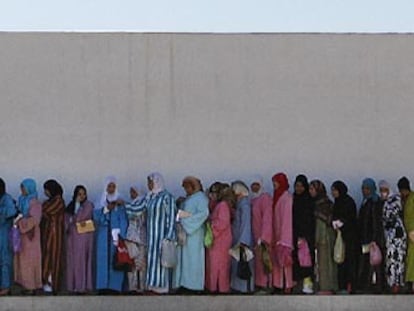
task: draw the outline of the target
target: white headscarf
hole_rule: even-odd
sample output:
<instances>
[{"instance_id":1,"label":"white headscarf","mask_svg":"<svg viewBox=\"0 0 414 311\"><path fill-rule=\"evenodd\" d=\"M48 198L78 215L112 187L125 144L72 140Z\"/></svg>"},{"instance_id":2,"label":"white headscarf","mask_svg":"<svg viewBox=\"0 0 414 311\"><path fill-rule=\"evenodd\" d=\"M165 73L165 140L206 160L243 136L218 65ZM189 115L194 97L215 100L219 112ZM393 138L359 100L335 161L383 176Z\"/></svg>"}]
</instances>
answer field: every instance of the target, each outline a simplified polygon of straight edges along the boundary
<instances>
[{"instance_id":1,"label":"white headscarf","mask_svg":"<svg viewBox=\"0 0 414 311\"><path fill-rule=\"evenodd\" d=\"M390 184L385 180L380 180L378 184L379 188L385 188L389 190L388 198L391 198L394 194Z\"/></svg>"},{"instance_id":2,"label":"white headscarf","mask_svg":"<svg viewBox=\"0 0 414 311\"><path fill-rule=\"evenodd\" d=\"M254 183L258 183L260 186L260 190L257 192L255 192L251 191L251 199L259 197L264 191L264 184L263 177L259 175L255 175L252 179L250 185L250 186Z\"/></svg>"},{"instance_id":3,"label":"white headscarf","mask_svg":"<svg viewBox=\"0 0 414 311\"><path fill-rule=\"evenodd\" d=\"M108 176L105 180L104 185L104 190L101 197L100 202L100 206L96 207L99 208L106 207L109 200L109 202L117 201L115 200L119 199L120 195L118 191L118 187L116 187L116 189L114 193L112 194L108 194L107 189L107 188L110 183L115 183L113 184L117 185L117 181L116 177L112 176Z\"/></svg>"},{"instance_id":4,"label":"white headscarf","mask_svg":"<svg viewBox=\"0 0 414 311\"><path fill-rule=\"evenodd\" d=\"M145 192L144 188L141 184L137 183L132 185L129 187L133 189L138 193L138 197L134 199L131 203L133 204L138 202L142 200L145 196Z\"/></svg>"},{"instance_id":5,"label":"white headscarf","mask_svg":"<svg viewBox=\"0 0 414 311\"><path fill-rule=\"evenodd\" d=\"M151 192L153 194L157 194L161 192L165 189L165 185L163 177L160 173L156 172L152 173L147 177L152 181L153 181L153 188Z\"/></svg>"}]
</instances>

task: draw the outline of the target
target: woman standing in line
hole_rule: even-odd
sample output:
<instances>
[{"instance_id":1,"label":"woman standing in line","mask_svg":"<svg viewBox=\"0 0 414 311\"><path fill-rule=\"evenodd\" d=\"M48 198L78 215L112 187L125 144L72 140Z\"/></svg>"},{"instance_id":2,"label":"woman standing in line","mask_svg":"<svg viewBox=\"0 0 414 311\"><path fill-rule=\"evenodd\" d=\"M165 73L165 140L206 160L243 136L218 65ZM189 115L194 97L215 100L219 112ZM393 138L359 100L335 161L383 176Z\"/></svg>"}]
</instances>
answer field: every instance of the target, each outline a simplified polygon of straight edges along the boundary
<instances>
[{"instance_id":1,"label":"woman standing in line","mask_svg":"<svg viewBox=\"0 0 414 311\"><path fill-rule=\"evenodd\" d=\"M84 186L80 185L75 187L72 200L66 208L65 219L65 224L67 236L66 265L66 272L67 290L71 292L82 293L91 292L93 289L93 273L92 269L94 237L93 214L94 207L92 202L87 199L87 191Z\"/></svg>"}]
</instances>

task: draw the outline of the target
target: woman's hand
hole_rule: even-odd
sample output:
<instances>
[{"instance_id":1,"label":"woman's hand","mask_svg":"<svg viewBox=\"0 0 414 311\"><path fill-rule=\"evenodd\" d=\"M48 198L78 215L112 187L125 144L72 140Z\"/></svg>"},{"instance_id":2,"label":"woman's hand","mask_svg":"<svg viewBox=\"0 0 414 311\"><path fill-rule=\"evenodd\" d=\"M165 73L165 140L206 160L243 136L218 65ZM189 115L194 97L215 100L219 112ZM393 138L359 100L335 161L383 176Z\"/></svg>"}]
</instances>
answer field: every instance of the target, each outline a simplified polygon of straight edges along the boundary
<instances>
[{"instance_id":1,"label":"woman's hand","mask_svg":"<svg viewBox=\"0 0 414 311\"><path fill-rule=\"evenodd\" d=\"M188 212L183 210L179 210L178 212L178 216L180 219L187 218L192 216L192 214Z\"/></svg>"}]
</instances>

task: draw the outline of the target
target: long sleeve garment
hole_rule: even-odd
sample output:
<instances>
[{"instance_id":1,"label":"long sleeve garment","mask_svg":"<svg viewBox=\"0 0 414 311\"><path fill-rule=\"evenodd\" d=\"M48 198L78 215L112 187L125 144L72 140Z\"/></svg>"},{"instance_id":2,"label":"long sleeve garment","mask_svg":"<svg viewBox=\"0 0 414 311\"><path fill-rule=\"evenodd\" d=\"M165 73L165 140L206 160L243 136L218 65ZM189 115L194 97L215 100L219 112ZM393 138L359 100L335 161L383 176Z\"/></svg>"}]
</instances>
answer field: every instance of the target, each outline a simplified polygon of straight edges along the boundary
<instances>
[{"instance_id":1,"label":"long sleeve garment","mask_svg":"<svg viewBox=\"0 0 414 311\"><path fill-rule=\"evenodd\" d=\"M0 289L6 289L10 288L13 276L13 254L9 238L9 233L11 229L13 222L13 218L17 212L14 202L12 198L9 194L5 193L0 198Z\"/></svg>"},{"instance_id":2,"label":"long sleeve garment","mask_svg":"<svg viewBox=\"0 0 414 311\"><path fill-rule=\"evenodd\" d=\"M404 223L406 231L408 235L408 246L406 262L406 282L414 282L414 192L411 192L406 201L404 207Z\"/></svg>"},{"instance_id":3,"label":"long sleeve garment","mask_svg":"<svg viewBox=\"0 0 414 311\"><path fill-rule=\"evenodd\" d=\"M184 201L182 210L191 213L191 216L187 218L182 218L180 221L187 235L186 244L178 247L178 264L174 271L174 282L176 288L182 287L193 290L204 290L205 270L205 250L204 246L205 222L208 216L208 199L204 193L200 191L190 196Z\"/></svg>"}]
</instances>

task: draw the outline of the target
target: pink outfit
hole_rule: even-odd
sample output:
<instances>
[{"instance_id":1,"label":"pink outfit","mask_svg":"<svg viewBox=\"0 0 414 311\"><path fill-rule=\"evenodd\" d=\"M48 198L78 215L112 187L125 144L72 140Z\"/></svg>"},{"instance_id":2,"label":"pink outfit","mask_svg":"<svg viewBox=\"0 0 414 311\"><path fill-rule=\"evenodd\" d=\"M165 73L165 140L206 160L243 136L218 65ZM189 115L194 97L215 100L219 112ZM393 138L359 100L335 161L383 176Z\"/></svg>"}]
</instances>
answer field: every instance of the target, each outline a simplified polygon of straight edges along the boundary
<instances>
[{"instance_id":1,"label":"pink outfit","mask_svg":"<svg viewBox=\"0 0 414 311\"><path fill-rule=\"evenodd\" d=\"M230 268L231 258L229 254L229 250L232 245L232 236L230 214L230 208L227 203L227 202L223 201L217 204L210 217L211 225L214 238L213 244L211 248L207 250L208 272L205 276L209 279L205 286L209 291L214 292L226 293L230 291Z\"/></svg>"},{"instance_id":2,"label":"pink outfit","mask_svg":"<svg viewBox=\"0 0 414 311\"><path fill-rule=\"evenodd\" d=\"M251 200L252 208L252 228L254 241L254 245L257 245L259 238L270 247L272 244L272 225L273 219L272 210L273 198L267 193L262 193L260 196ZM272 287L272 274L265 274L260 248L255 246L254 250L255 256L254 260L255 266L255 285L261 287Z\"/></svg>"},{"instance_id":3,"label":"pink outfit","mask_svg":"<svg viewBox=\"0 0 414 311\"><path fill-rule=\"evenodd\" d=\"M273 250L274 254L273 275L273 286L277 288L292 288L295 284L293 280L293 269L292 264L284 265L282 263L291 261L291 255L293 248L293 239L292 216L292 209L293 199L291 194L287 191L285 191L275 205L273 213ZM290 256L288 261L285 256Z\"/></svg>"},{"instance_id":4,"label":"pink outfit","mask_svg":"<svg viewBox=\"0 0 414 311\"><path fill-rule=\"evenodd\" d=\"M20 253L16 253L14 257L14 262L15 282L22 286L28 290L34 290L42 287L42 277L41 254L40 230L39 226L42 214L42 204L36 199L32 199L30 202L29 213L27 217L21 219L17 224L21 234L21 244L22 248Z\"/></svg>"}]
</instances>

